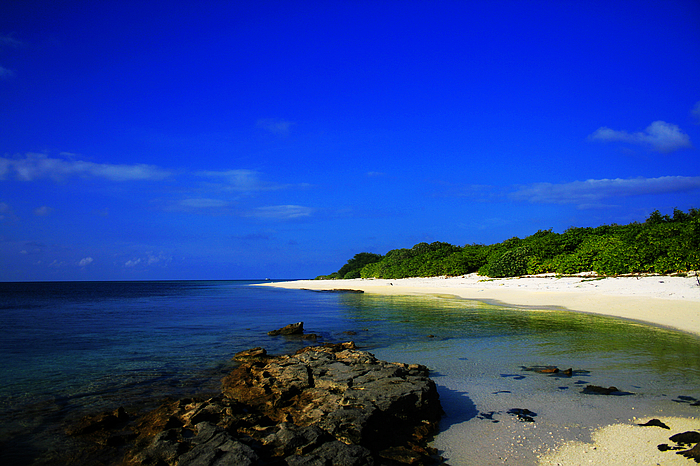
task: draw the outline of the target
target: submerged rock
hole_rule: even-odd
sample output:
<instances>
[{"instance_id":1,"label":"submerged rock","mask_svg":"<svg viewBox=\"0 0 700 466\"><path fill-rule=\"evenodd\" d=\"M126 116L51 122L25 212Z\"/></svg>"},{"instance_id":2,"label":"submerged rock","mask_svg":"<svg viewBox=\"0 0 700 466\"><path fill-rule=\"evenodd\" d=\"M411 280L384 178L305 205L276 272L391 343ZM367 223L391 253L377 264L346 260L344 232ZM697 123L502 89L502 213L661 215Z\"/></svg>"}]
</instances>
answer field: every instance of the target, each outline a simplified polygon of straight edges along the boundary
<instances>
[{"instance_id":1,"label":"submerged rock","mask_svg":"<svg viewBox=\"0 0 700 466\"><path fill-rule=\"evenodd\" d=\"M613 386L608 387L604 387L593 385L587 385L581 392L585 394L602 395L611 395L618 396L631 395L632 393L619 390L617 387Z\"/></svg>"}]
</instances>

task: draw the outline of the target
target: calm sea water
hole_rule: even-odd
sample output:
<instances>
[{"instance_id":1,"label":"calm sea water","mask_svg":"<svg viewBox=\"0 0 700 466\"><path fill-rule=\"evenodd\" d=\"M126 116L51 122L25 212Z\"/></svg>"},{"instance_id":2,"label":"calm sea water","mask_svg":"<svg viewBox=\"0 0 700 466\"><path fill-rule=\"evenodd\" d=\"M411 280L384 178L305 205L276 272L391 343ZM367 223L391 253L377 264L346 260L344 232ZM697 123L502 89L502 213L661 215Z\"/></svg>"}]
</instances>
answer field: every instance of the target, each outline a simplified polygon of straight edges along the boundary
<instances>
[{"instance_id":1,"label":"calm sea water","mask_svg":"<svg viewBox=\"0 0 700 466\"><path fill-rule=\"evenodd\" d=\"M700 339L690 335L615 319L568 312L511 309L448 297L412 297L325 293L252 286L253 281L169 281L161 282L88 282L0 283L0 464L30 464L60 446L62 425L83 415L123 406L134 410L147 408L166 396L176 397L215 391L223 374L233 367L231 357L239 351L261 345L276 355L293 351L309 343L282 337L267 337L267 331L303 320L306 331L318 334L321 342L353 341L383 359L425 363L432 368L448 415L444 428L476 421L480 414L498 406L493 389L506 387L509 394L516 390L509 385L527 386L522 377L534 378L520 366L548 364L585 369L591 373L570 382L615 385L640 395L634 400L652 407L670 403L692 415L700 415L700 408L672 401L679 396L700 397ZM543 387L540 379L527 390L548 391L562 397L561 402L576 403L574 391L566 392L559 380Z\"/></svg>"}]
</instances>

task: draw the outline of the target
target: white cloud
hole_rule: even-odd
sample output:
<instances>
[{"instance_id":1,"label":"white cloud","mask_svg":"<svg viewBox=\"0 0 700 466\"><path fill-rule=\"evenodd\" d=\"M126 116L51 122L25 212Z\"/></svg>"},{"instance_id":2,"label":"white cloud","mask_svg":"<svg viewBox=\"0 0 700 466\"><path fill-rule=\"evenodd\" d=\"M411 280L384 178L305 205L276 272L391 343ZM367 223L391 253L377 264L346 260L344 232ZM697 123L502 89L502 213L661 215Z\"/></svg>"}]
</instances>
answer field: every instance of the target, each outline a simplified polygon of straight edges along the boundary
<instances>
[{"instance_id":1,"label":"white cloud","mask_svg":"<svg viewBox=\"0 0 700 466\"><path fill-rule=\"evenodd\" d=\"M47 206L42 206L37 208L33 210L33 212L35 216L46 216L50 214L53 210L53 209Z\"/></svg>"},{"instance_id":2,"label":"white cloud","mask_svg":"<svg viewBox=\"0 0 700 466\"><path fill-rule=\"evenodd\" d=\"M304 206L294 205L279 205L277 206L270 206L257 208L250 214L251 216L270 219L285 220L295 219L309 216L313 213L313 209Z\"/></svg>"},{"instance_id":3,"label":"white cloud","mask_svg":"<svg viewBox=\"0 0 700 466\"><path fill-rule=\"evenodd\" d=\"M698 101L695 105L691 111L691 115L695 118L695 122L696 124L700 124L700 101Z\"/></svg>"},{"instance_id":4,"label":"white cloud","mask_svg":"<svg viewBox=\"0 0 700 466\"><path fill-rule=\"evenodd\" d=\"M601 127L588 137L592 140L607 141L618 141L651 146L652 150L664 153L669 153L684 148L693 148L692 144L688 135L682 132L682 130L676 125L662 121L655 121L642 132L629 133L625 131L618 131L605 127Z\"/></svg>"},{"instance_id":5,"label":"white cloud","mask_svg":"<svg viewBox=\"0 0 700 466\"><path fill-rule=\"evenodd\" d=\"M125 263L125 267L133 267L137 265L142 261L140 260L142 259L138 258L133 260L129 260Z\"/></svg>"},{"instance_id":6,"label":"white cloud","mask_svg":"<svg viewBox=\"0 0 700 466\"><path fill-rule=\"evenodd\" d=\"M159 180L170 176L170 172L152 165L140 164L129 165L121 164L101 164L79 160L68 160L57 158L51 158L44 154L29 153L23 158L6 158L0 157L0 180L12 174L17 180L27 181L48 178L59 181L71 176L79 176L85 178L103 178L115 181L148 180Z\"/></svg>"},{"instance_id":7,"label":"white cloud","mask_svg":"<svg viewBox=\"0 0 700 466\"><path fill-rule=\"evenodd\" d=\"M93 262L93 258L91 257L87 257L82 259L79 261L79 266L84 267L88 265Z\"/></svg>"},{"instance_id":8,"label":"white cloud","mask_svg":"<svg viewBox=\"0 0 700 466\"><path fill-rule=\"evenodd\" d=\"M558 184L548 183L536 183L522 187L508 196L514 200L534 203L557 204L578 204L582 208L600 205L599 201L606 198L623 197L648 194L659 194L688 191L700 189L700 177L672 176L665 176L656 178L610 179L589 180Z\"/></svg>"}]
</instances>

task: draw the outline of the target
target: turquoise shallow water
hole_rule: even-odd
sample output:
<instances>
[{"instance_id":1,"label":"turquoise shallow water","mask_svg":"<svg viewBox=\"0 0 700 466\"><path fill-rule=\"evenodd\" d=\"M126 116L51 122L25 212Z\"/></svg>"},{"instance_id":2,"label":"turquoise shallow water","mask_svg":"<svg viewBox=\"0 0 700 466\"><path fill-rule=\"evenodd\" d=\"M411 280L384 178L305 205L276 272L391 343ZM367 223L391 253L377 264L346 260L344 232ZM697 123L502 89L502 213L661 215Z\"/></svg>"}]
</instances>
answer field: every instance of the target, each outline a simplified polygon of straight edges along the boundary
<instances>
[{"instance_id":1,"label":"turquoise shallow water","mask_svg":"<svg viewBox=\"0 0 700 466\"><path fill-rule=\"evenodd\" d=\"M512 418L506 410L521 407L537 413L536 426L551 426L551 439L540 436L513 453L525 464L535 456L527 451L568 436L584 437L589 426L644 410L674 412L687 416L700 414L700 407L678 402L680 396L700 398L700 337L610 318L562 311L517 310L449 297L412 297L324 293L250 286L252 281L190 282L0 283L0 355L5 363L0 366L0 459L3 464L29 464L60 441L60 425L83 414L124 406L144 407L167 395L174 397L215 390L222 375L232 367L231 356L241 350L264 345L272 354L293 351L307 343L266 335L266 331L303 320L307 331L319 334L322 342L351 340L383 359L427 364L433 371L447 414L435 443L454 464L467 464L472 453L464 443L494 450L507 446L492 445L494 437L512 438ZM522 366L550 365L581 370L580 376L568 379L549 377L522 370ZM593 397L579 393L587 383L606 386L614 385L632 394L622 397Z\"/></svg>"}]
</instances>

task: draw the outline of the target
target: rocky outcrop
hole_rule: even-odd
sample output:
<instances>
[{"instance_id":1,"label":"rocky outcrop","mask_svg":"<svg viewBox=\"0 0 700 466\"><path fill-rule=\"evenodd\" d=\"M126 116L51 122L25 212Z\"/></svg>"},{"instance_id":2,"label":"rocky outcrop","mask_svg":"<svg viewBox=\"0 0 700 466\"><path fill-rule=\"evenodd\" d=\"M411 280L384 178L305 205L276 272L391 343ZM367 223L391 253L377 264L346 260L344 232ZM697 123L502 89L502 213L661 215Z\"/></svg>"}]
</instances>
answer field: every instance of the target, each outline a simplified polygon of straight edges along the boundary
<instances>
[{"instance_id":1,"label":"rocky outcrop","mask_svg":"<svg viewBox=\"0 0 700 466\"><path fill-rule=\"evenodd\" d=\"M314 333L304 334L303 322L298 322L296 323L290 324L278 329L267 332L268 336L277 336L282 335L288 337L295 337L300 338L306 340L316 340L320 337Z\"/></svg>"},{"instance_id":2,"label":"rocky outcrop","mask_svg":"<svg viewBox=\"0 0 700 466\"><path fill-rule=\"evenodd\" d=\"M279 329L270 331L268 333L269 336L288 335L300 335L304 333L303 322L299 322L287 325Z\"/></svg>"},{"instance_id":3,"label":"rocky outcrop","mask_svg":"<svg viewBox=\"0 0 700 466\"><path fill-rule=\"evenodd\" d=\"M425 366L383 362L370 353L356 349L352 343L305 348L293 355L270 357L261 347L237 354L240 365L222 380L222 395L204 400L186 399L166 403L124 427L124 413L94 418L95 423L84 422L74 433L77 437L87 432L86 439L111 438L110 434L97 431L112 425L121 432L131 431L130 443L112 452L113 464L132 465L136 464L194 466L219 465L322 465L349 466L431 464L441 461L434 451L426 446L430 436L435 433L442 412L436 388Z\"/></svg>"}]
</instances>

